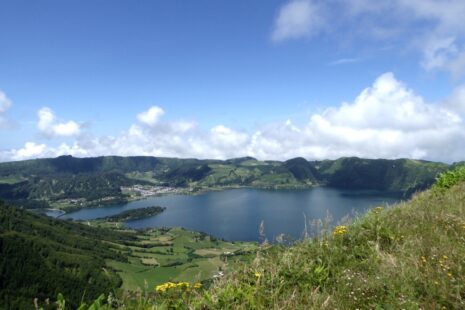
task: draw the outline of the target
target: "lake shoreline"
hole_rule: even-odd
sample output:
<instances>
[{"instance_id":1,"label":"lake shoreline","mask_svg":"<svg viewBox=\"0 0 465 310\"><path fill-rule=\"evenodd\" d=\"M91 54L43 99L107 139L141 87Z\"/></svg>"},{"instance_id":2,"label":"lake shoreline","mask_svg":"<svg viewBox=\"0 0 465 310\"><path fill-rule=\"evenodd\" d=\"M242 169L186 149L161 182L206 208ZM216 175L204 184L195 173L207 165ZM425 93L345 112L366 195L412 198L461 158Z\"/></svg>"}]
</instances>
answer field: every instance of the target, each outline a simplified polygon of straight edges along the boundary
<instances>
[{"instance_id":1,"label":"lake shoreline","mask_svg":"<svg viewBox=\"0 0 465 310\"><path fill-rule=\"evenodd\" d=\"M194 190L191 188L174 188L180 191L173 192L159 193L142 197L132 196L117 203L112 202L93 205L82 207L78 206L74 207L69 207L61 209L59 208L48 208L45 210L64 212L57 217L57 218L83 210L89 209L115 207L115 205L126 204L133 202L146 200L158 197L171 196L194 196L230 190L241 189L260 190L273 192L304 191L319 188L333 189L346 192L345 195L350 196L350 192L381 194L384 196L391 196L397 198L405 198L405 194L397 191L387 191L368 189L344 189L332 187L321 184L314 185L293 186L275 187L267 187L243 186L237 185L203 188Z\"/></svg>"},{"instance_id":2,"label":"lake shoreline","mask_svg":"<svg viewBox=\"0 0 465 310\"><path fill-rule=\"evenodd\" d=\"M194 196L203 194L211 192L218 192L226 190L239 189L253 189L257 190L278 191L285 191L306 190L319 187L326 187L323 185L313 185L291 186L282 186L284 187L273 186L265 187L261 186L259 187L253 186L230 185L232 186L226 186L203 188L198 189L188 188L173 188L180 191L173 192L157 193L152 195L142 196L132 196L122 200L119 204L129 203L135 201L140 201L156 197L168 196L173 195L181 195ZM83 210L97 208L104 208L113 206L116 204L113 202L84 206L75 206L63 208L47 208L53 210L59 210L65 212L61 216Z\"/></svg>"},{"instance_id":3,"label":"lake shoreline","mask_svg":"<svg viewBox=\"0 0 465 310\"><path fill-rule=\"evenodd\" d=\"M160 227L183 227L189 230L202 231L214 236L231 241L259 241L259 224L264 221L265 230L268 240L273 240L282 234L291 236L295 239L299 239L303 233L305 221L310 228L312 222L319 219L326 220L328 212L333 218L332 224L336 224L348 215L357 213L362 214L371 208L399 202L401 199L385 192L369 191L340 190L326 187L313 187L306 190L274 190L259 188L246 188L220 189L188 195L182 194L157 196L133 201L118 205L83 209L74 213L69 213L61 218L85 221L118 214L127 210L138 209L155 205L166 207L165 211L155 216L132 221L125 222L125 227L132 229L142 229Z\"/></svg>"}]
</instances>

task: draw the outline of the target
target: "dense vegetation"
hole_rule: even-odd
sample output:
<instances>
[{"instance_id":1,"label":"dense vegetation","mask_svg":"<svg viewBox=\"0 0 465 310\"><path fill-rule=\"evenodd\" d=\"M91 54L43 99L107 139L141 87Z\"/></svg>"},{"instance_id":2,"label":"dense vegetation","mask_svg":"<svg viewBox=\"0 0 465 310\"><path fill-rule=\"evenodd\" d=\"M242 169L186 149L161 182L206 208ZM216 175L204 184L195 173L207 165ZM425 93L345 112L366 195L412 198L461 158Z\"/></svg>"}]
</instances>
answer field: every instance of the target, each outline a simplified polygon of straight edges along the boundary
<instances>
[{"instance_id":1,"label":"dense vegetation","mask_svg":"<svg viewBox=\"0 0 465 310\"><path fill-rule=\"evenodd\" d=\"M60 174L38 176L32 175L28 176L26 181L21 181L14 184L0 184L0 198L13 204L26 208L41 208L48 207L51 203L65 199L82 199L86 206L98 204L124 202L126 198L121 191L121 186L131 186L135 184L146 184L147 182L133 180L120 173L114 172L96 172L98 173Z\"/></svg>"},{"instance_id":2,"label":"dense vegetation","mask_svg":"<svg viewBox=\"0 0 465 310\"><path fill-rule=\"evenodd\" d=\"M135 238L134 234L116 232L98 228L94 228L71 222L52 219L15 208L0 203L0 308L9 309L30 309L34 298L44 299L62 292L66 295L71 305L75 305L83 299L88 300L94 299L103 292L108 292L121 284L121 279L104 262L109 259L125 262L127 258L109 245L109 242L132 242Z\"/></svg>"},{"instance_id":3,"label":"dense vegetation","mask_svg":"<svg viewBox=\"0 0 465 310\"><path fill-rule=\"evenodd\" d=\"M42 306L46 307L46 299L54 299L59 292L65 295L67 308L74 309L82 302L90 302L103 293L123 294L128 290L134 291L147 285L154 286L170 280L183 281L201 281L208 280L220 270L226 270L241 261L248 260L256 248L256 244L239 242L232 243L216 239L204 233L188 231L180 228L164 229L136 232L119 229L121 223L101 221L81 223L52 219L0 203L0 309L32 309L34 298ZM155 207L143 212L160 212L161 207ZM49 308L56 308L53 302Z\"/></svg>"},{"instance_id":4,"label":"dense vegetation","mask_svg":"<svg viewBox=\"0 0 465 310\"><path fill-rule=\"evenodd\" d=\"M151 206L153 207L148 207L124 211L115 215L109 216L101 219L107 220L113 222L122 222L144 218L154 216L163 212L166 208L158 206Z\"/></svg>"},{"instance_id":5,"label":"dense vegetation","mask_svg":"<svg viewBox=\"0 0 465 310\"><path fill-rule=\"evenodd\" d=\"M460 169L442 174L432 189L414 196L411 200L387 209L382 207L375 208L351 224L341 225L333 229L323 228L318 238L304 240L290 247L264 245L252 262L235 269L233 273L218 279L208 288L202 290L192 289L186 284L167 283L162 289L153 288L138 298L123 296L112 301L112 307L124 309L337 309L465 309L465 169ZM100 299L100 309L112 308Z\"/></svg>"},{"instance_id":6,"label":"dense vegetation","mask_svg":"<svg viewBox=\"0 0 465 310\"><path fill-rule=\"evenodd\" d=\"M309 162L303 158L299 157L300 158L295 158L284 162L284 166L288 169L297 180L312 183L321 180L321 176L317 169Z\"/></svg>"},{"instance_id":7,"label":"dense vegetation","mask_svg":"<svg viewBox=\"0 0 465 310\"><path fill-rule=\"evenodd\" d=\"M352 157L350 158L343 158L333 161L323 161L317 164L322 175L329 185L336 187L350 189L369 189L384 190L396 192L405 192L409 194L425 189L432 185L437 174L447 169L447 164L405 159L390 160L382 159L371 160Z\"/></svg>"},{"instance_id":8,"label":"dense vegetation","mask_svg":"<svg viewBox=\"0 0 465 310\"><path fill-rule=\"evenodd\" d=\"M296 158L284 162L274 161L259 161L251 157L232 159L226 161L146 157L121 157L113 156L90 158L76 158L69 156L63 156L56 158L0 163L0 198L20 206L30 208L39 208L52 204L57 208L62 203L76 207L85 207L99 204L125 201L127 197L121 192L121 188L138 184L182 187L191 191L242 186L264 188L304 188L317 185L329 186L348 189L372 189L402 193L408 195L428 187L433 183L437 174L448 169L448 165L441 163L403 159L394 160L349 158L343 158L336 160L308 161L303 158Z\"/></svg>"}]
</instances>

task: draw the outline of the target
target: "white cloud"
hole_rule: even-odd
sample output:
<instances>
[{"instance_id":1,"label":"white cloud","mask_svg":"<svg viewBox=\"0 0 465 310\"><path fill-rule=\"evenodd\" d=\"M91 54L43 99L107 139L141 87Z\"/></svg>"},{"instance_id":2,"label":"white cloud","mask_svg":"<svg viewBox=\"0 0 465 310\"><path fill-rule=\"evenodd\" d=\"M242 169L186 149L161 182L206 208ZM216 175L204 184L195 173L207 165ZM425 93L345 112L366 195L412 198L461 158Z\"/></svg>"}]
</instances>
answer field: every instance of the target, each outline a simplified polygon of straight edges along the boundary
<instances>
[{"instance_id":1,"label":"white cloud","mask_svg":"<svg viewBox=\"0 0 465 310\"><path fill-rule=\"evenodd\" d=\"M423 47L423 58L421 63L424 68L429 71L434 70L442 70L449 71L454 78L458 79L465 71L465 43L461 49L457 44L457 39L454 37L431 37Z\"/></svg>"},{"instance_id":2,"label":"white cloud","mask_svg":"<svg viewBox=\"0 0 465 310\"><path fill-rule=\"evenodd\" d=\"M465 71L465 48L464 44L465 36L465 29L463 22L463 16L465 16L465 1L461 0L450 0L446 1L428 0L391 0L396 8L390 11L395 13L414 22L418 24L427 25L424 29L422 34L424 43L420 46L423 52L423 58L421 62L424 67L429 70L434 69L438 69L451 72L456 77L461 76ZM383 11L384 14L389 12Z\"/></svg>"},{"instance_id":3,"label":"white cloud","mask_svg":"<svg viewBox=\"0 0 465 310\"><path fill-rule=\"evenodd\" d=\"M465 28L462 23L465 15L465 0L449 0L445 1L431 0L385 0L381 1L361 0L329 0L325 1L307 0L291 0L282 6L277 17L274 22L274 28L270 38L274 41L281 41L289 39L307 38L320 32L325 29L328 37L332 36L339 42L354 42L353 44L364 46L368 39L390 45L394 44L400 51L413 48L419 53L419 63L427 70L441 70L449 72L457 79L465 73Z\"/></svg>"},{"instance_id":4,"label":"white cloud","mask_svg":"<svg viewBox=\"0 0 465 310\"><path fill-rule=\"evenodd\" d=\"M247 145L249 138L247 134L245 133L238 132L234 130L223 125L219 125L214 127L210 131L210 137L212 146L216 149L229 149L229 151L240 149Z\"/></svg>"},{"instance_id":5,"label":"white cloud","mask_svg":"<svg viewBox=\"0 0 465 310\"><path fill-rule=\"evenodd\" d=\"M460 78L465 72L465 46L456 56L447 63L446 69L447 69L451 72L453 77L456 79Z\"/></svg>"},{"instance_id":6,"label":"white cloud","mask_svg":"<svg viewBox=\"0 0 465 310\"><path fill-rule=\"evenodd\" d=\"M0 91L0 128L3 128L8 126L9 122L5 114L12 104L10 99L8 98L4 92Z\"/></svg>"},{"instance_id":7,"label":"white cloud","mask_svg":"<svg viewBox=\"0 0 465 310\"><path fill-rule=\"evenodd\" d=\"M47 137L64 136L75 136L81 133L81 126L73 120L61 123L56 123L56 117L52 110L47 107L42 107L38 112L38 121L37 126L41 133Z\"/></svg>"},{"instance_id":8,"label":"white cloud","mask_svg":"<svg viewBox=\"0 0 465 310\"><path fill-rule=\"evenodd\" d=\"M41 108L38 112L38 118L39 118L37 126L40 131L45 132L51 130L55 121L55 115L54 115L52 110L48 108L44 107L45 108Z\"/></svg>"},{"instance_id":9,"label":"white cloud","mask_svg":"<svg viewBox=\"0 0 465 310\"><path fill-rule=\"evenodd\" d=\"M329 63L329 65L334 66L347 64L356 63L360 61L360 59L358 58L340 58L342 59L338 59Z\"/></svg>"},{"instance_id":10,"label":"white cloud","mask_svg":"<svg viewBox=\"0 0 465 310\"><path fill-rule=\"evenodd\" d=\"M157 106L153 106L148 109L148 110L141 113L137 115L137 117L140 122L145 124L149 126L155 126L157 123L160 117L164 114L164 110L161 108Z\"/></svg>"},{"instance_id":11,"label":"white cloud","mask_svg":"<svg viewBox=\"0 0 465 310\"><path fill-rule=\"evenodd\" d=\"M423 53L424 53L422 63L423 67L427 70L431 70L440 68L444 68L447 63L448 63L450 58L457 54L458 50L455 44L455 37L447 37L445 38L431 38L427 44L426 42Z\"/></svg>"},{"instance_id":12,"label":"white cloud","mask_svg":"<svg viewBox=\"0 0 465 310\"><path fill-rule=\"evenodd\" d=\"M444 107L461 115L465 117L465 85L461 85L454 90L452 94L444 103Z\"/></svg>"},{"instance_id":13,"label":"white cloud","mask_svg":"<svg viewBox=\"0 0 465 310\"><path fill-rule=\"evenodd\" d=\"M37 144L33 142L28 142L26 143L25 143L24 147L20 149L14 149L10 151L10 156L12 160L20 160L38 157L42 157L44 156L44 152L47 148L45 144Z\"/></svg>"},{"instance_id":14,"label":"white cloud","mask_svg":"<svg viewBox=\"0 0 465 310\"><path fill-rule=\"evenodd\" d=\"M262 159L277 159L284 160L294 157L301 156L311 159L332 159L344 156L355 156L371 158L395 158L404 157L452 162L464 159L465 149L465 124L463 120L465 116L465 85L456 89L450 97L438 104L426 103L424 99L395 78L392 73L385 73L376 79L371 86L366 88L352 101L328 108L321 113L313 114L305 124L295 124L290 120L264 125L251 132L239 131L221 124L206 130L189 121L163 121L160 115L149 119L156 119L151 127L145 122L133 124L124 132L116 136L95 137L89 134L81 134L76 137L74 142L52 146L29 142L21 149L0 152L0 160L13 160L40 157L51 157L66 154L77 156L121 155L125 156L136 155L179 157L214 158L222 159L249 155ZM58 128L53 112L48 109L42 109L39 125L44 130L51 128Z\"/></svg>"},{"instance_id":15,"label":"white cloud","mask_svg":"<svg viewBox=\"0 0 465 310\"><path fill-rule=\"evenodd\" d=\"M319 146L319 153L315 153L315 157L331 157L356 155L357 156L375 158L395 158L402 157L449 161L462 160L465 148L461 142L465 137L465 126L459 114L443 105L438 105L425 103L423 99L396 79L390 72L379 77L372 86L362 91L360 95L351 103L345 103L338 107L328 109L322 114L313 115L307 128L308 132L313 133L312 144Z\"/></svg>"},{"instance_id":16,"label":"white cloud","mask_svg":"<svg viewBox=\"0 0 465 310\"><path fill-rule=\"evenodd\" d=\"M413 91L408 89L401 82L397 81L392 73L385 73L378 78L372 86L363 90L353 103L343 103L339 108L329 108L323 113L322 117L331 123L340 126L357 129L374 129L378 130L387 129L393 129L408 132L430 128L447 126L451 123L455 124L461 122L461 119L456 115L444 109L439 108L434 105L426 104L420 96L416 95Z\"/></svg>"},{"instance_id":17,"label":"white cloud","mask_svg":"<svg viewBox=\"0 0 465 310\"><path fill-rule=\"evenodd\" d=\"M316 33L322 29L324 25L321 8L312 0L292 0L286 4L281 8L277 17L272 35L272 40L276 42L282 41L288 39L294 39L308 37Z\"/></svg>"},{"instance_id":18,"label":"white cloud","mask_svg":"<svg viewBox=\"0 0 465 310\"><path fill-rule=\"evenodd\" d=\"M465 2L461 0L449 0L445 1L431 0L397 0L392 2L401 9L409 10L407 13L413 13L415 18L420 18L424 20L431 20L437 23L437 32L452 32L465 33L465 30L463 26L463 16L465 16Z\"/></svg>"}]
</instances>

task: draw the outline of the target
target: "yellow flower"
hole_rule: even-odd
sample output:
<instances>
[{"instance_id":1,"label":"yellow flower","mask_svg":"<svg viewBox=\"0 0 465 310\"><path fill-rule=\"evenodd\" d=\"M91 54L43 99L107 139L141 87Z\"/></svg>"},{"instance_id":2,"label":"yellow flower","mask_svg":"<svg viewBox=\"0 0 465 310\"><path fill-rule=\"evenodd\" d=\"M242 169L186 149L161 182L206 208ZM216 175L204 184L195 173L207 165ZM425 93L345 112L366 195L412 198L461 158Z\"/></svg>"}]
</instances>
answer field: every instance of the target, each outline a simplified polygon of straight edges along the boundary
<instances>
[{"instance_id":1,"label":"yellow flower","mask_svg":"<svg viewBox=\"0 0 465 310\"><path fill-rule=\"evenodd\" d=\"M190 286L190 283L186 282L181 282L176 285L177 287L186 288Z\"/></svg>"},{"instance_id":2,"label":"yellow flower","mask_svg":"<svg viewBox=\"0 0 465 310\"><path fill-rule=\"evenodd\" d=\"M258 272L256 272L254 273L255 277L260 278L261 276L262 275Z\"/></svg>"},{"instance_id":3,"label":"yellow flower","mask_svg":"<svg viewBox=\"0 0 465 310\"><path fill-rule=\"evenodd\" d=\"M195 289L200 289L202 286L203 285L199 282L198 282L194 284L193 287Z\"/></svg>"},{"instance_id":4,"label":"yellow flower","mask_svg":"<svg viewBox=\"0 0 465 310\"><path fill-rule=\"evenodd\" d=\"M165 292L168 288L168 283L163 283L165 284L157 285L155 288L156 291L160 293L161 293Z\"/></svg>"},{"instance_id":5,"label":"yellow flower","mask_svg":"<svg viewBox=\"0 0 465 310\"><path fill-rule=\"evenodd\" d=\"M448 258L448 256L444 255L442 256L444 260L447 260Z\"/></svg>"},{"instance_id":6,"label":"yellow flower","mask_svg":"<svg viewBox=\"0 0 465 310\"><path fill-rule=\"evenodd\" d=\"M340 226L336 226L334 230L333 231L333 235L335 236L339 235L343 235L343 234L347 233L347 226L342 225Z\"/></svg>"},{"instance_id":7,"label":"yellow flower","mask_svg":"<svg viewBox=\"0 0 465 310\"><path fill-rule=\"evenodd\" d=\"M159 285L156 286L155 289L156 292L163 293L170 289L177 288L189 288L190 284L191 283L185 282L181 282L177 283L171 282L166 282L166 283Z\"/></svg>"}]
</instances>

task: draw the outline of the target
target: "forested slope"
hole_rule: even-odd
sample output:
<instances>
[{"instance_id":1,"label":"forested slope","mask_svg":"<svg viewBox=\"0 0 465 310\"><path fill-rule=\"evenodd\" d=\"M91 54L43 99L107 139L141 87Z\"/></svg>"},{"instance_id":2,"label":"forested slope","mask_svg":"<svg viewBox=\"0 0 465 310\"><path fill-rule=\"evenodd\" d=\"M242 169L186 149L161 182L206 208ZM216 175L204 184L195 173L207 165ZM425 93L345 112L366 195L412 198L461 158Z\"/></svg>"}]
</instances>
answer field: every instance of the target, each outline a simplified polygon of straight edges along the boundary
<instances>
[{"instance_id":1,"label":"forested slope","mask_svg":"<svg viewBox=\"0 0 465 310\"><path fill-rule=\"evenodd\" d=\"M117 287L121 284L121 280L105 263L106 259L125 261L127 258L109 245L108 241L115 242L131 242L135 237L131 234L89 227L82 224L52 219L0 203L0 308L9 309L31 309L33 298L37 298L43 302L45 298L56 296L59 291L66 295L71 305L77 305L82 299L87 300L93 299L103 292L108 292Z\"/></svg>"}]
</instances>

